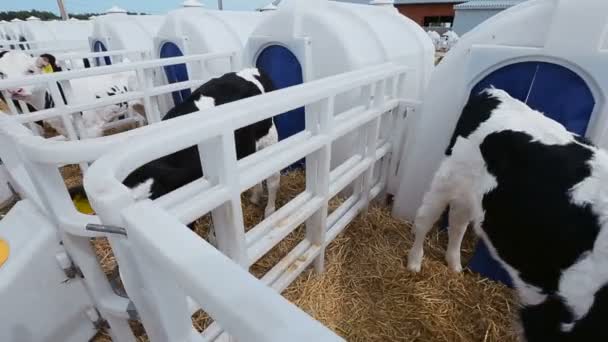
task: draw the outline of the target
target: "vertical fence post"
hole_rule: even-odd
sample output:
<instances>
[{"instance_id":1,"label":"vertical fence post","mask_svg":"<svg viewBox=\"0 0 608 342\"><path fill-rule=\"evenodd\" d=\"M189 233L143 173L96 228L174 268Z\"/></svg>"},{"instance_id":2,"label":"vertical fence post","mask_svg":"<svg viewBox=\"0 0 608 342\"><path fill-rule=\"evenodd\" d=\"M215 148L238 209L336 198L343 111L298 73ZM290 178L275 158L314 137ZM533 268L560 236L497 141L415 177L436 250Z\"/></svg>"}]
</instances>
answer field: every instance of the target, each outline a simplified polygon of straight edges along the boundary
<instances>
[{"instance_id":1,"label":"vertical fence post","mask_svg":"<svg viewBox=\"0 0 608 342\"><path fill-rule=\"evenodd\" d=\"M140 319L146 330L147 335L151 341L171 341L167 338L167 334L171 329L172 323L159 314L162 305L172 305L150 293L150 287L155 284L148 284L144 274L139 266L130 241L126 237L109 234L108 239L121 270L120 275L125 289L130 299L134 304ZM135 202L127 189L115 189L115 191L105 193L97 197L91 196L91 203L103 224L119 227L125 227L125 221L121 210L128 207Z\"/></svg>"},{"instance_id":2,"label":"vertical fence post","mask_svg":"<svg viewBox=\"0 0 608 342\"><path fill-rule=\"evenodd\" d=\"M323 273L324 267L326 226L329 201L329 183L331 167L330 163L331 159L331 151L332 141L330 137L333 128L334 112L334 98L333 96L320 101L306 110L306 130L311 132L314 135L322 135L327 137L325 144L318 150L306 157L306 191L312 193L314 197L320 197L324 199L322 206L306 221L306 238L314 245L320 246L320 250L319 254L314 261L314 268L317 273Z\"/></svg>"},{"instance_id":3,"label":"vertical fence post","mask_svg":"<svg viewBox=\"0 0 608 342\"><path fill-rule=\"evenodd\" d=\"M230 200L212 211L213 228L216 235L219 250L244 268L248 268L248 262L241 199L240 187L237 170L237 162L234 133L231 129L224 132L219 136L206 141L198 145L204 176L212 185L224 185L230 192Z\"/></svg>"},{"instance_id":4,"label":"vertical fence post","mask_svg":"<svg viewBox=\"0 0 608 342\"><path fill-rule=\"evenodd\" d=\"M78 140L77 134L69 114L66 110L66 106L61 95L58 85L56 81L48 81L48 87L56 109L60 111L60 118L66 130L68 136L67 138L71 140Z\"/></svg>"},{"instance_id":5,"label":"vertical fence post","mask_svg":"<svg viewBox=\"0 0 608 342\"><path fill-rule=\"evenodd\" d=\"M138 252L132 254L138 270L145 281L144 295L150 302L154 303L156 309L153 313L157 321L162 322L162 327L146 327L146 329L158 329L162 338L157 341L202 342L202 338L194 330L190 313L188 309L188 303L186 295L174 279L166 276L171 271L160 269L141 253L146 250L146 245L137 239L136 233L135 236L129 236L128 240L131 249ZM136 225L142 225L146 221L145 212L157 210L150 201L137 204L126 211L124 216L127 226L127 231L134 231ZM138 223L128 218L134 215L138 217L144 217L144 221ZM145 225L153 224L156 222L149 222ZM183 226L177 229L188 229ZM154 342L155 338L150 340Z\"/></svg>"},{"instance_id":6,"label":"vertical fence post","mask_svg":"<svg viewBox=\"0 0 608 342\"><path fill-rule=\"evenodd\" d=\"M367 136L366 132L368 123L357 128L356 132L357 136L356 149L356 153L360 155L363 161L366 155ZM362 87L360 101L364 111L368 111L371 106L372 90L373 84L369 84ZM364 174L356 178L353 187L353 195L359 196L363 191L363 185Z\"/></svg>"},{"instance_id":7,"label":"vertical fence post","mask_svg":"<svg viewBox=\"0 0 608 342\"><path fill-rule=\"evenodd\" d=\"M387 205L388 182L387 181L390 162L393 150L396 147L391 144L391 148L378 163L378 172L377 179L373 179L379 184L382 184L382 189L375 200L382 205ZM379 139L384 143L391 143L391 135L395 122L395 117L396 109L394 108L383 114L380 120L380 124ZM397 76L393 76L386 80L385 89L385 96L390 100L394 100L396 97ZM372 187L376 185L373 183Z\"/></svg>"},{"instance_id":8,"label":"vertical fence post","mask_svg":"<svg viewBox=\"0 0 608 342\"><path fill-rule=\"evenodd\" d=\"M51 96L55 105L55 108L61 113L60 117L68 136L67 138L74 141L78 140L78 136L76 132L75 128L70 116L70 113L67 112L66 104L64 103L63 98L59 89L58 83L54 81L49 81L48 84ZM87 162L83 162L79 164L81 170L83 174L87 170L88 166Z\"/></svg>"},{"instance_id":9,"label":"vertical fence post","mask_svg":"<svg viewBox=\"0 0 608 342\"><path fill-rule=\"evenodd\" d=\"M19 111L15 105L12 98L11 97L7 90L3 89L1 92L5 100L5 102L9 109L12 115L19 115ZM39 130L35 123L29 123L28 126L36 135L41 135L42 132ZM30 112L26 104L21 101L18 101L19 105L22 110L22 113L26 114Z\"/></svg>"},{"instance_id":10,"label":"vertical fence post","mask_svg":"<svg viewBox=\"0 0 608 342\"><path fill-rule=\"evenodd\" d=\"M390 165L391 161L395 156L394 152L396 147L391 143L393 128L396 121L397 109L393 108L385 116L384 126L381 128L380 135L380 139L385 142L390 143L391 148L381 160L380 162L378 182L384 186L378 196L378 202L384 205L387 205L387 196L389 185L388 178L389 180ZM390 100L394 100L394 94L391 90L389 97Z\"/></svg>"},{"instance_id":11,"label":"vertical fence post","mask_svg":"<svg viewBox=\"0 0 608 342\"><path fill-rule=\"evenodd\" d=\"M377 148L378 137L379 133L381 116L377 116L377 117L364 126L365 153L364 157L374 160ZM363 174L363 184L362 195L365 200L365 204L363 212L367 212L370 200L371 191L375 162L372 162L367 170ZM374 89L374 97L372 103L372 108L377 109L385 103L385 80L381 80L376 83Z\"/></svg>"},{"instance_id":12,"label":"vertical fence post","mask_svg":"<svg viewBox=\"0 0 608 342\"><path fill-rule=\"evenodd\" d=\"M136 69L136 74L141 90L144 94L143 101L144 99L144 107L148 124L156 123L161 121L160 115L156 106L152 106L152 103L150 93L150 89L153 85L151 84L152 76L147 74L143 68L140 67Z\"/></svg>"},{"instance_id":13,"label":"vertical fence post","mask_svg":"<svg viewBox=\"0 0 608 342\"><path fill-rule=\"evenodd\" d=\"M75 126L78 135L80 139L89 137L86 133L85 127L83 119L83 113L76 113L76 115L72 116ZM66 101L68 105L73 102L73 93L72 88L70 82L66 80L67 81L59 81L63 90L65 97ZM61 99L61 103L63 103L63 96Z\"/></svg>"},{"instance_id":14,"label":"vertical fence post","mask_svg":"<svg viewBox=\"0 0 608 342\"><path fill-rule=\"evenodd\" d=\"M43 135L42 129L38 127L35 123L32 122L27 124L34 134L41 136ZM22 101L18 101L20 107L23 114L30 114L30 112L29 108L26 103ZM9 98L9 102L14 106L14 104Z\"/></svg>"},{"instance_id":15,"label":"vertical fence post","mask_svg":"<svg viewBox=\"0 0 608 342\"><path fill-rule=\"evenodd\" d=\"M93 302L99 307L103 308L104 301L111 300L115 295L107 279L100 266L88 237L72 235L64 231L60 219L63 214L74 209L62 177L56 165L49 165L32 162L22 154L22 158L26 171L31 179L37 194L39 194L42 206L58 228L58 236L62 240L67 252L83 274L85 287ZM136 341L130 328L127 321L103 310L99 310L110 325L112 338L119 341Z\"/></svg>"},{"instance_id":16,"label":"vertical fence post","mask_svg":"<svg viewBox=\"0 0 608 342\"><path fill-rule=\"evenodd\" d=\"M403 105L399 105L396 111L394 119L395 123L391 133L392 155L391 161L389 167L389 171L390 175L388 181L391 188L398 182L398 175L403 152L407 136L407 127L413 125L407 125L407 121L411 120L412 108L408 108ZM398 78L395 87L395 98L403 98L406 84L406 73L402 73L397 76Z\"/></svg>"},{"instance_id":17,"label":"vertical fence post","mask_svg":"<svg viewBox=\"0 0 608 342\"><path fill-rule=\"evenodd\" d=\"M13 115L19 115L19 112L14 104L10 95L6 89L2 89L2 94L4 98L9 109Z\"/></svg>"},{"instance_id":18,"label":"vertical fence post","mask_svg":"<svg viewBox=\"0 0 608 342\"><path fill-rule=\"evenodd\" d=\"M211 78L213 76L209 69L209 60L202 58L204 59L199 59L200 73L200 77L201 81L205 82Z\"/></svg>"},{"instance_id":19,"label":"vertical fence post","mask_svg":"<svg viewBox=\"0 0 608 342\"><path fill-rule=\"evenodd\" d=\"M248 268L248 257L246 239L237 166L237 157L233 130L224 131L221 136L206 141L198 145L204 176L211 184L226 186L230 192L230 200L212 211L212 228L215 234L218 248L222 253L244 268ZM227 334L223 334L227 342L235 342L235 339Z\"/></svg>"}]
</instances>

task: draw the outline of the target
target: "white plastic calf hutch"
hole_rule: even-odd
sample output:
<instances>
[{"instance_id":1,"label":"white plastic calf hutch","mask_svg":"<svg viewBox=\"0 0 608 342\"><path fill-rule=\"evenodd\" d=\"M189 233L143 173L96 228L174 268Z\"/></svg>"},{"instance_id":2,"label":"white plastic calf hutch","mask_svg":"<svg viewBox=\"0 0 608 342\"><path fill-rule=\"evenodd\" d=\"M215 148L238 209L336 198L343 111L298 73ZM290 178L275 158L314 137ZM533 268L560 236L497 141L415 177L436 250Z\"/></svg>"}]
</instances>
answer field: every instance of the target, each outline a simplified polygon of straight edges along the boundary
<instances>
[{"instance_id":1,"label":"white plastic calf hutch","mask_svg":"<svg viewBox=\"0 0 608 342\"><path fill-rule=\"evenodd\" d=\"M421 96L434 67L434 47L430 39L421 27L397 11L394 7L383 4L375 6L344 3L324 0L285 0L259 26L253 33L246 48L245 64L254 65L267 72L279 89L386 62L392 62L410 68L405 84L404 95L414 100ZM281 140L304 130L305 108L300 108L275 118ZM356 137L351 135L336 142L332 150L332 167L339 165L356 145ZM352 92L335 98L335 109L340 111L365 97L362 93ZM393 193L394 187L392 183L388 191Z\"/></svg>"},{"instance_id":2,"label":"white plastic calf hutch","mask_svg":"<svg viewBox=\"0 0 608 342\"><path fill-rule=\"evenodd\" d=\"M504 89L517 98L561 123L570 131L586 136L603 148L608 148L608 121L606 102L608 92L608 2L603 0L531 0L509 9L491 18L464 36L439 65L433 75L421 109L410 124L400 166L401 180L394 210L395 216L412 220L435 171L443 157L461 111L470 94L491 85ZM509 283L508 275L490 258L484 246L480 245L470 267L491 278Z\"/></svg>"},{"instance_id":3,"label":"white plastic calf hutch","mask_svg":"<svg viewBox=\"0 0 608 342\"><path fill-rule=\"evenodd\" d=\"M149 51L149 56L153 56L154 46L154 39L164 20L164 16L158 15L127 15L126 11L114 7L108 11L106 15L96 17L93 21L93 30L89 40L92 51L99 52L118 50L126 50ZM111 60L107 58L102 61L107 65L111 64Z\"/></svg>"},{"instance_id":4,"label":"white plastic calf hutch","mask_svg":"<svg viewBox=\"0 0 608 342\"><path fill-rule=\"evenodd\" d=\"M28 41L29 49L44 50L49 52L58 51L84 51L89 50L88 45L88 38L92 31L92 24L88 21L50 21L30 20L21 24L21 40Z\"/></svg>"},{"instance_id":5,"label":"white plastic calf hutch","mask_svg":"<svg viewBox=\"0 0 608 342\"><path fill-rule=\"evenodd\" d=\"M8 41L18 41L19 39L20 31L20 27L19 26L22 21L17 19L15 19L3 25L4 39ZM19 48L17 45L10 45L9 48L12 49ZM19 21L14 21L17 20Z\"/></svg>"},{"instance_id":6,"label":"white plastic calf hutch","mask_svg":"<svg viewBox=\"0 0 608 342\"><path fill-rule=\"evenodd\" d=\"M0 21L0 48L6 49L9 48L9 47L6 41L8 40L7 34L6 31L6 27L8 26L8 22L4 21L6 20L1 20L3 21Z\"/></svg>"},{"instance_id":7,"label":"white plastic calf hutch","mask_svg":"<svg viewBox=\"0 0 608 342\"><path fill-rule=\"evenodd\" d=\"M160 58L176 57L184 55L223 52L236 52L240 54L254 29L269 13L238 11L222 11L205 9L198 2L189 0L183 3L183 7L172 11L167 14L165 21L157 35L155 51ZM172 83L187 80L189 74L197 70L187 70L198 67L194 65L179 65L165 68L167 82ZM231 71L228 64L215 60L209 67L219 74ZM179 93L173 93L173 99L175 103L179 103L191 93L188 89Z\"/></svg>"}]
</instances>

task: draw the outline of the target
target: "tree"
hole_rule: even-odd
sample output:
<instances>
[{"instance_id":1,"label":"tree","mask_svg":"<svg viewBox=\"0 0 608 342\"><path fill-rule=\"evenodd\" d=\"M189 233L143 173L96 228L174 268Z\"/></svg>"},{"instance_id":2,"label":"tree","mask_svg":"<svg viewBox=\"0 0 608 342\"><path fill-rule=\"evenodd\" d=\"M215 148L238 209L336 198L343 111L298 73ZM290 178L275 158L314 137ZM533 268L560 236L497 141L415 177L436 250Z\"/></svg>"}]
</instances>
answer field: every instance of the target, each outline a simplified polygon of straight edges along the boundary
<instances>
[{"instance_id":1,"label":"tree","mask_svg":"<svg viewBox=\"0 0 608 342\"><path fill-rule=\"evenodd\" d=\"M47 11L40 11L33 9L28 11L6 11L0 12L0 20L10 21L16 18L22 20L26 20L29 16L34 16L42 20L60 20L61 18L57 15L51 12ZM70 13L68 17L78 19L85 20L92 16L98 16L103 14L101 13L82 13L76 14ZM132 15L137 15L138 13L135 12L127 12L127 14ZM139 13L140 15L145 15L148 13Z\"/></svg>"}]
</instances>

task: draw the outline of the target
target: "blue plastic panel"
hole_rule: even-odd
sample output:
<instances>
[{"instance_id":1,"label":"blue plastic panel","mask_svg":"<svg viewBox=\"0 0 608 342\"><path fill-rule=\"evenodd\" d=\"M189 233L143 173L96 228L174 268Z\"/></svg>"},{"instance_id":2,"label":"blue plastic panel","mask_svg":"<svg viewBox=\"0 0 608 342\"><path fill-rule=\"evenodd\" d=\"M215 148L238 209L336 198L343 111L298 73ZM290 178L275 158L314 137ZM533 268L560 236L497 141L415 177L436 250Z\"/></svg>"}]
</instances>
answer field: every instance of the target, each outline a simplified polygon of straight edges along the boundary
<instances>
[{"instance_id":1,"label":"blue plastic panel","mask_svg":"<svg viewBox=\"0 0 608 342\"><path fill-rule=\"evenodd\" d=\"M189 80L189 78L186 64L179 64L175 65L165 66L164 69L167 79L170 84ZM167 42L162 45L160 52L160 58L167 58L184 56L182 52L176 44L169 42ZM172 94L175 106L176 105L181 103L192 94L189 89L183 89L185 90L173 92Z\"/></svg>"},{"instance_id":2,"label":"blue plastic panel","mask_svg":"<svg viewBox=\"0 0 608 342\"><path fill-rule=\"evenodd\" d=\"M491 85L506 91L512 96L526 103L532 108L541 112L564 125L570 131L581 135L585 134L595 103L592 93L584 80L574 72L560 65L543 62L523 62L506 66L490 74L475 86L471 93L478 92Z\"/></svg>"},{"instance_id":3,"label":"blue plastic panel","mask_svg":"<svg viewBox=\"0 0 608 342\"><path fill-rule=\"evenodd\" d=\"M512 96L526 103L532 108L559 122L572 132L584 136L595 104L592 93L585 81L578 75L569 69L559 65L545 62L523 62L506 66L492 73L486 77L475 86L471 93L476 93L491 85L506 91ZM512 282L508 274L490 254L486 245L481 240L469 265L469 268L492 280L503 282L508 286L512 286Z\"/></svg>"},{"instance_id":4,"label":"blue plastic panel","mask_svg":"<svg viewBox=\"0 0 608 342\"><path fill-rule=\"evenodd\" d=\"M108 50L107 49L104 44L100 41L95 41L93 48L94 52L105 52ZM104 65L111 65L112 63L111 59L109 56L105 56L104 59ZM96 65L98 66L102 65L99 57L98 57L94 60L96 60Z\"/></svg>"},{"instance_id":5,"label":"blue plastic panel","mask_svg":"<svg viewBox=\"0 0 608 342\"><path fill-rule=\"evenodd\" d=\"M293 53L283 46L274 45L266 48L260 53L255 66L266 73L271 79L275 85L276 89L280 89L301 84L303 83L303 77L302 68L297 58ZM305 129L305 108L301 107L274 117L279 136L279 140L285 139ZM303 161L300 161L293 166L299 166L303 165Z\"/></svg>"}]
</instances>

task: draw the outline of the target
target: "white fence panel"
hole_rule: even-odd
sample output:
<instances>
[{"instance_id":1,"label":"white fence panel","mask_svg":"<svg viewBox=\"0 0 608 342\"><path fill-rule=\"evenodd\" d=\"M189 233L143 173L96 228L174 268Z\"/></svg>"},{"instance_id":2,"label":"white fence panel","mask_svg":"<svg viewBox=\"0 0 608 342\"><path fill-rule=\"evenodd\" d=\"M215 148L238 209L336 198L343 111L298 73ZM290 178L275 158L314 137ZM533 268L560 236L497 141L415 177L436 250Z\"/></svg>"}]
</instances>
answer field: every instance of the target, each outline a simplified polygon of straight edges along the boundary
<instances>
[{"instance_id":1,"label":"white fence panel","mask_svg":"<svg viewBox=\"0 0 608 342\"><path fill-rule=\"evenodd\" d=\"M191 294L194 300L204 304L203 309L211 315L239 341L263 342L306 341L343 341L339 337L262 283L170 215L160 210L148 200L129 208L125 215L129 233L128 238L134 250L143 252L137 255L137 259L142 268L149 271L145 276L148 281L153 283L150 287L154 295L158 295L157 302L164 301L169 302L172 307L181 306L181 310L171 310L166 306L160 306L155 308L159 314L166 317L165 321L173 323L172 327L179 327L173 334L163 334L167 341L190 341L204 341L200 335L192 333L191 319L184 296L173 296L183 290ZM175 255L177 249L189 252ZM182 322L180 327L175 323ZM179 226L177 230L170 229ZM172 292L166 291L170 287Z\"/></svg>"},{"instance_id":2,"label":"white fence panel","mask_svg":"<svg viewBox=\"0 0 608 342\"><path fill-rule=\"evenodd\" d=\"M106 235L84 229L89 224L101 224L95 215L85 215L77 211L73 204L59 169L62 165L92 162L111 148L121 146L132 137L149 132L157 136L162 134L162 129L152 125L102 138L68 142L44 139L22 125L46 118L65 116L87 109L94 109L113 103L124 101L124 97L128 98L164 96L172 91L195 87L205 82L214 75L206 73L202 79L190 74L192 81L166 85L158 85L153 82L146 83L148 86L120 98L116 97L85 103L71 104L49 110L15 116L0 113L0 156L10 175L11 183L23 198L31 199L37 206L55 222L62 241L71 258L84 276L83 280L99 312L109 323L111 335L114 341L136 341L126 320L135 318L132 304L129 299L116 295L101 269L89 240L94 237L102 237ZM0 89L7 89L35 84L46 84L55 90L54 97L58 100L60 96L57 92L57 82L68 82L74 78L92 76L132 70L151 70L169 65L191 62L201 64L201 69L205 68L207 61L219 58L228 59L233 67L238 67L233 53L198 55L173 59L155 60L71 71L30 77L18 80L0 80ZM197 309L191 304L191 310Z\"/></svg>"},{"instance_id":3,"label":"white fence panel","mask_svg":"<svg viewBox=\"0 0 608 342\"><path fill-rule=\"evenodd\" d=\"M106 65L104 59L108 59L113 63L130 61L128 62L133 62L152 59L149 53L150 52L137 50L111 50L113 51L95 52L86 51L76 52L66 52L58 53L54 55L58 61L58 64L66 70L82 69L85 68L84 60L86 59L90 67ZM34 55L44 53L44 50L36 51L31 50L26 52Z\"/></svg>"},{"instance_id":4,"label":"white fence panel","mask_svg":"<svg viewBox=\"0 0 608 342\"><path fill-rule=\"evenodd\" d=\"M161 339L170 335L169 341L183 338L192 328L181 324L188 316L186 295L195 298L203 308L213 307L209 284L204 282L205 267L198 276L178 276L179 286L170 282L152 284L146 277L150 264L140 256L163 252L157 263L185 272L192 265L190 259L184 259L183 244L164 244L163 234L174 233L185 229L183 225L212 212L219 250L246 269L255 262L301 224L306 222L306 238L262 278L261 282L280 292L312 263L319 272L323 270L325 247L386 188L392 165L393 146L403 119L402 111L416 106L417 102L403 98L403 87L407 68L389 63L281 90L207 110L203 115L181 117L156 125L165 132L161 137L150 131L138 135L128 145L107 154L94 163L85 176L85 186L91 202L104 224L117 227L127 227L126 234L136 230L137 242L133 243L127 238L117 237L112 240L121 251L117 256L123 272L126 288L139 311L146 328ZM204 168L204 177L156 200L137 205L128 190L121 182L131 172L148 162L191 146L198 146ZM305 157L307 161L307 190L245 234L242 220L240 194L270 175ZM233 133L236 129L306 105L306 130L242 160L236 161ZM330 170L331 146L336 139L356 131L361 138L361 144L342 165ZM362 90L362 101L343 113L335 113L333 102L336 96L354 90ZM355 187L350 197L328 217L327 208L330 199L354 182ZM239 317L213 317L234 336L240 334L238 327ZM223 331L215 322L203 334L206 340L213 340ZM151 295L155 290L171 298L184 298L169 302ZM173 318L156 314L166 309L175 311ZM144 213L154 213L159 220L143 219ZM170 221L164 211L176 218ZM161 291L150 286L165 286ZM234 306L233 316L241 307ZM187 240L190 234L180 233ZM27 153L40 154L32 149Z\"/></svg>"},{"instance_id":5,"label":"white fence panel","mask_svg":"<svg viewBox=\"0 0 608 342\"><path fill-rule=\"evenodd\" d=\"M85 42L78 40L32 40L28 41L10 40L0 40L0 46L5 49L16 50L21 50L34 53L53 53L73 51L87 51L88 49Z\"/></svg>"},{"instance_id":6,"label":"white fence panel","mask_svg":"<svg viewBox=\"0 0 608 342\"><path fill-rule=\"evenodd\" d=\"M84 139L89 137L82 120L82 112L95 110L101 108L135 100L142 101L148 123L159 122L164 111L158 98L167 97L171 92L186 89L194 89L214 76L220 76L209 71L208 64L216 60L225 60L230 68L224 72L236 70L240 64L236 54L232 52L207 54L124 63L93 68L73 70L50 74L38 75L17 79L0 80L0 91L6 100L11 97L7 90L25 86L37 86L46 85L56 106L52 108L40 110L30 113L26 104L20 101L20 112L11 100L6 102L18 122L27 124L30 129L37 134L42 133L34 123L40 120L61 119L67 133L67 139L72 140ZM71 80L119 73L125 73L132 76L135 83L135 90L114 96L85 100L72 96ZM197 74L190 73L190 80L167 85L159 83L160 75L164 74L161 68L182 63L190 63L198 65L201 72ZM124 119L114 121L103 127L107 129L133 123L140 123L136 114L129 108ZM89 56L94 58L99 56L116 55L125 56L124 50L114 52L92 53L76 55L85 57ZM64 103L63 97L59 88L59 83L63 89L68 104ZM82 167L87 168L83 163Z\"/></svg>"}]
</instances>

